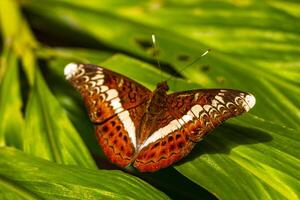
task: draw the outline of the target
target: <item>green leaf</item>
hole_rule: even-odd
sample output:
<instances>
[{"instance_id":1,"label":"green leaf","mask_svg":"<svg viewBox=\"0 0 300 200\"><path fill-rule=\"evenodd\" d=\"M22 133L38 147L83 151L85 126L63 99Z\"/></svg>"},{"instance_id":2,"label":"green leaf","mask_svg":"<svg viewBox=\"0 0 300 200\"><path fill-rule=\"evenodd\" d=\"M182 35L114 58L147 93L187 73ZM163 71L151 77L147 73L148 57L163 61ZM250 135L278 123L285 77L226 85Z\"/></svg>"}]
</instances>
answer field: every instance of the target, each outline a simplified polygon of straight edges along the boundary
<instances>
[{"instance_id":1,"label":"green leaf","mask_svg":"<svg viewBox=\"0 0 300 200\"><path fill-rule=\"evenodd\" d=\"M184 90L188 88L192 89L199 88L199 84L179 78L177 78L171 75L161 71L146 63L140 61L136 59L121 54L117 54L108 59L103 62L99 63L100 66L104 66L112 70L125 75L133 79L138 81L153 91L158 83L167 79L169 79L168 82L171 91Z\"/></svg>"},{"instance_id":2,"label":"green leaf","mask_svg":"<svg viewBox=\"0 0 300 200\"><path fill-rule=\"evenodd\" d=\"M286 197L290 199L294 199L299 195L300 187L300 171L299 148L300 142L298 136L299 132L293 129L276 124L257 117L250 114L245 114L244 116L232 119L217 129L210 135L197 145L190 155L174 167L184 175L196 183L204 187L221 199L242 199L247 198L256 199L270 199ZM117 55L101 64L113 70L128 76L150 87L161 77L159 70L153 68L149 65L122 55ZM170 81L171 89L176 90L183 87L188 88L193 88L197 86L182 80L174 79ZM165 79L165 73L161 76Z\"/></svg>"},{"instance_id":3,"label":"green leaf","mask_svg":"<svg viewBox=\"0 0 300 200\"><path fill-rule=\"evenodd\" d=\"M24 151L33 155L59 163L68 164L73 164L86 167L95 168L95 164L87 149L72 124L69 120L65 112L56 99L51 93L47 87L40 73L37 70L33 90L26 109L26 116L25 118L26 126L24 130Z\"/></svg>"},{"instance_id":4,"label":"green leaf","mask_svg":"<svg viewBox=\"0 0 300 200\"><path fill-rule=\"evenodd\" d=\"M202 142L198 144L195 150L175 168L196 183L206 188L218 197L224 199L238 199L253 198L266 199L299 198L299 153L300 107L299 100L300 92L299 43L299 14L294 10L300 3L294 2L285 4L285 1L267 2L249 1L245 2L229 1L224 2L204 1L166 1L162 2L146 1L140 2L104 1L100 4L95 1L76 2L67 0L57 1L45 1L41 3L35 0L26 0L24 4L30 16L34 26L38 27L42 24L52 24L51 29L56 26L72 28L72 33L68 37L72 37L78 33L85 34L108 46L141 58L153 58L150 37L153 32L157 35L159 58L165 68L168 64L179 72L185 77L206 87L229 87L248 91L254 94L257 100L257 104L251 112L254 116L248 115L232 120L220 127ZM103 64L141 82L153 89L155 83L159 80L160 74L145 68L143 63L117 56ZM200 63L181 71L183 67L201 55L208 48L214 49L209 55L202 59ZM181 81L180 87L186 89L192 88ZM47 6L49 2L56 2L56 7ZM49 31L49 27L43 26L44 30ZM173 90L180 89L175 86Z\"/></svg>"},{"instance_id":5,"label":"green leaf","mask_svg":"<svg viewBox=\"0 0 300 200\"><path fill-rule=\"evenodd\" d=\"M202 60L201 64L190 67L180 73L186 77L207 87L225 87L236 88L249 91L257 97L256 109L251 112L260 117L293 128L300 129L299 100L300 93L299 86L300 82L299 53L299 24L291 12L284 12L273 7L271 3L260 3L258 8L252 0L248 4L242 5L233 3L205 2L174 3L170 2L168 7L159 2L157 3L149 1L138 4L119 1L114 2L106 1L100 4L88 1L83 3L69 0L57 1L45 1L41 3L35 0L27 0L24 5L33 13L44 18L53 24L68 26L78 32L87 34L104 44L144 57L152 57L151 34L156 32L159 51L159 60L171 64L178 72L185 65L198 57L208 48L213 48L212 53ZM47 4L55 2L57 7L47 6ZM38 26L42 24L37 22Z\"/></svg>"},{"instance_id":6,"label":"green leaf","mask_svg":"<svg viewBox=\"0 0 300 200\"><path fill-rule=\"evenodd\" d=\"M66 64L70 62L94 63L98 63L108 58L113 55L111 52L103 51L98 51L90 49L78 48L52 48L42 47L39 49L38 56L41 58L50 60L50 64L52 58L54 59L55 57L55 62L61 62L62 64L61 66L56 68L57 73L61 75L62 76L64 76L61 72Z\"/></svg>"},{"instance_id":7,"label":"green leaf","mask_svg":"<svg viewBox=\"0 0 300 200\"><path fill-rule=\"evenodd\" d=\"M46 78L50 88L59 102L66 110L69 118L89 149L93 155L97 155L97 161L99 161L99 156L104 159L104 157L97 143L96 137L94 133L94 126L90 121L85 108L84 107L82 99L80 96L69 83L69 82L65 80L63 70L66 65L71 62L99 63L110 57L112 54L108 52L98 51L88 49L76 48L50 48L52 49L47 48L42 50L39 54L42 58L46 59L50 59L47 64L48 66L45 70L47 75ZM100 168L102 165L100 163Z\"/></svg>"},{"instance_id":8,"label":"green leaf","mask_svg":"<svg viewBox=\"0 0 300 200\"><path fill-rule=\"evenodd\" d=\"M297 199L300 194L300 172L300 165L298 148L300 143L297 137L298 132L294 130L284 127L278 125L250 115L246 115L235 119L234 119L218 128L202 142L199 143L190 155L185 162L175 167L176 169L195 182L214 192L220 199L285 199Z\"/></svg>"},{"instance_id":9,"label":"green leaf","mask_svg":"<svg viewBox=\"0 0 300 200\"><path fill-rule=\"evenodd\" d=\"M168 199L168 197L164 194L143 181L135 177L120 171L114 170L99 170L87 169L80 167L61 165L28 155L11 148L0 148L0 199L57 199L148 199Z\"/></svg>"},{"instance_id":10,"label":"green leaf","mask_svg":"<svg viewBox=\"0 0 300 200\"><path fill-rule=\"evenodd\" d=\"M17 148L22 149L22 130L24 123L24 121L21 110L22 106L22 102L21 95L19 77L19 72L17 60L16 55L12 53L10 49L5 49L1 57L1 68L4 72L3 80L0 84L0 147L5 145L9 146L13 146Z\"/></svg>"},{"instance_id":11,"label":"green leaf","mask_svg":"<svg viewBox=\"0 0 300 200\"><path fill-rule=\"evenodd\" d=\"M27 76L27 78L30 84L34 83L33 82L34 74L35 55L34 57L33 49L37 47L37 43L33 37L28 25L26 21L22 16L19 6L18 2L15 0L1 0L0 5L0 19L3 37L4 45L11 47L16 55L22 59L24 70Z\"/></svg>"}]
</instances>

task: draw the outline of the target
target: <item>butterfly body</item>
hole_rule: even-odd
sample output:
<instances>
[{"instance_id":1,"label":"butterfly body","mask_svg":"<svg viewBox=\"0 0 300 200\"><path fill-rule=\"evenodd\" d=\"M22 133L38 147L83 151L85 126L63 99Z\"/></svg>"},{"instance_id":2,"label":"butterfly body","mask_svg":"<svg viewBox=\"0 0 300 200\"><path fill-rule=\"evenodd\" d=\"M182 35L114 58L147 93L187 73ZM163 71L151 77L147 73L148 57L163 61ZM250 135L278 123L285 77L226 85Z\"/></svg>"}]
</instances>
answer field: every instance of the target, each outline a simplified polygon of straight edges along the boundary
<instances>
[{"instance_id":1,"label":"butterfly body","mask_svg":"<svg viewBox=\"0 0 300 200\"><path fill-rule=\"evenodd\" d=\"M71 63L65 67L65 73L66 77L75 88L81 93L88 111L90 119L95 125L96 136L103 151L110 161L122 167L132 164L140 171L155 171L167 167L186 156L192 149L196 143L222 122L227 119L241 114L247 111L255 105L255 98L250 94L236 90L213 89L178 92L171 94L167 94L168 86L166 82L159 83L153 92L136 82L126 77L101 67L85 64L77 64Z\"/></svg>"}]
</instances>

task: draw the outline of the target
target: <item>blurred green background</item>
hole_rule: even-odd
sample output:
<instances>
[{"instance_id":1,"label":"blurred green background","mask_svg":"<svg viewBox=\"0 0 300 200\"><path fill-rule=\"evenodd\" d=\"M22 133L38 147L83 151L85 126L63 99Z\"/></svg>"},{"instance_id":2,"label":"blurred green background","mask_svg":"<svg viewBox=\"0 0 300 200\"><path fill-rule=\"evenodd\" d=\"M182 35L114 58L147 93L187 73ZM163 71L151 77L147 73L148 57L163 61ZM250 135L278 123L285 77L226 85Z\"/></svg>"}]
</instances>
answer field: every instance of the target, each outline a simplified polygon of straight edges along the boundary
<instances>
[{"instance_id":1,"label":"blurred green background","mask_svg":"<svg viewBox=\"0 0 300 200\"><path fill-rule=\"evenodd\" d=\"M143 1L103 0L0 0L1 61L0 70L0 199L294 199L300 199L300 61L300 2L295 0L282 1L230 0L217 1L199 0L147 0ZM169 83L171 91L176 91L200 88L234 88L250 92L256 96L257 103L250 113L230 120L219 127L203 141L184 159L171 167L152 173L140 173L131 167L119 169L107 161L95 139L93 127L89 120L80 97L63 78L63 67L70 62L94 63L121 73L153 89L158 82L173 76ZM198 62L182 71L183 67L195 60L207 49L213 50ZM157 50L153 49L151 39L153 32L156 36ZM157 54L163 69L157 67L153 54Z\"/></svg>"}]
</instances>

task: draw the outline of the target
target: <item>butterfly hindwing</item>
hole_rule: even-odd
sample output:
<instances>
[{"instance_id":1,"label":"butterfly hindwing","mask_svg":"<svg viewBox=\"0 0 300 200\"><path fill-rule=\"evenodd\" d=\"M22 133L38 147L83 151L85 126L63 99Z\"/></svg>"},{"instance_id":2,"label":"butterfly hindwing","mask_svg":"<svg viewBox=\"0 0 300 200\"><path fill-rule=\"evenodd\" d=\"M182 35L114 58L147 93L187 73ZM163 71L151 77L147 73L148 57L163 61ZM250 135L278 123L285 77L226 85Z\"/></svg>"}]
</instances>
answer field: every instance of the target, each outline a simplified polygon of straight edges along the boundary
<instances>
[{"instance_id":1,"label":"butterfly hindwing","mask_svg":"<svg viewBox=\"0 0 300 200\"><path fill-rule=\"evenodd\" d=\"M178 130L174 131L160 139L153 142L141 149L134 163L134 165L140 172L156 171L162 168L165 168L178 161L187 155L191 151L195 144L194 142L190 140L187 132L183 128Z\"/></svg>"},{"instance_id":2,"label":"butterfly hindwing","mask_svg":"<svg viewBox=\"0 0 300 200\"><path fill-rule=\"evenodd\" d=\"M217 126L227 119L241 114L248 111L254 104L254 100L252 95L236 90L226 90L212 89L210 90L198 90L186 92L178 92L167 96L166 107L163 113L157 116L156 121L167 119L169 120L162 124L158 124L149 136L140 147L141 149L134 163L135 167L142 171L154 171L168 166L179 160L188 154L194 146L195 142L199 141Z\"/></svg>"},{"instance_id":3,"label":"butterfly hindwing","mask_svg":"<svg viewBox=\"0 0 300 200\"><path fill-rule=\"evenodd\" d=\"M135 153L135 147L133 143L135 143L134 139L133 141L132 141L127 130L117 115L113 117L104 123L100 125L96 125L96 135L98 139L98 142L102 148L103 151L110 161L117 164L122 167L126 166L131 163L132 158Z\"/></svg>"},{"instance_id":4,"label":"butterfly hindwing","mask_svg":"<svg viewBox=\"0 0 300 200\"><path fill-rule=\"evenodd\" d=\"M130 164L132 158L136 151L136 132L141 118L145 109L146 104L152 93L146 88L134 81L126 77L106 69L94 65L86 64L78 64L72 63L66 66L65 71L66 77L75 88L81 93L88 111L89 117L96 127L96 135L100 145L109 159L120 166L125 166Z\"/></svg>"}]
</instances>

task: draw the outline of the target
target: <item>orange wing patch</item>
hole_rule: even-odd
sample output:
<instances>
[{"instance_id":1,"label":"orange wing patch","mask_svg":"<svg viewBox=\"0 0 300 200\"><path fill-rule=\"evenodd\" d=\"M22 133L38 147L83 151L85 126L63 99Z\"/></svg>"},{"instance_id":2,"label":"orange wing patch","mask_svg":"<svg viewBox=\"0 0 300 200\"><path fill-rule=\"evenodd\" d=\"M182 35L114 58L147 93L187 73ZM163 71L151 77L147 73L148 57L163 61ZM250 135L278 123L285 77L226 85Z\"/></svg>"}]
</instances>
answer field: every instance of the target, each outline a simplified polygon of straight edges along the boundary
<instances>
[{"instance_id":1,"label":"orange wing patch","mask_svg":"<svg viewBox=\"0 0 300 200\"><path fill-rule=\"evenodd\" d=\"M157 141L150 144L142 149L138 155L134 163L134 167L136 167L139 171L143 172L147 172L156 171L161 168L165 168L184 157L190 152L193 147L195 143L190 140L188 135L186 134L184 130L178 130L174 132Z\"/></svg>"},{"instance_id":2,"label":"orange wing patch","mask_svg":"<svg viewBox=\"0 0 300 200\"><path fill-rule=\"evenodd\" d=\"M98 141L103 150L103 151L108 158L114 163L122 167L124 167L130 164L135 151L134 147L129 136L122 123L116 115L115 117L114 117L103 124L99 125L96 126L96 135L98 139Z\"/></svg>"}]
</instances>

